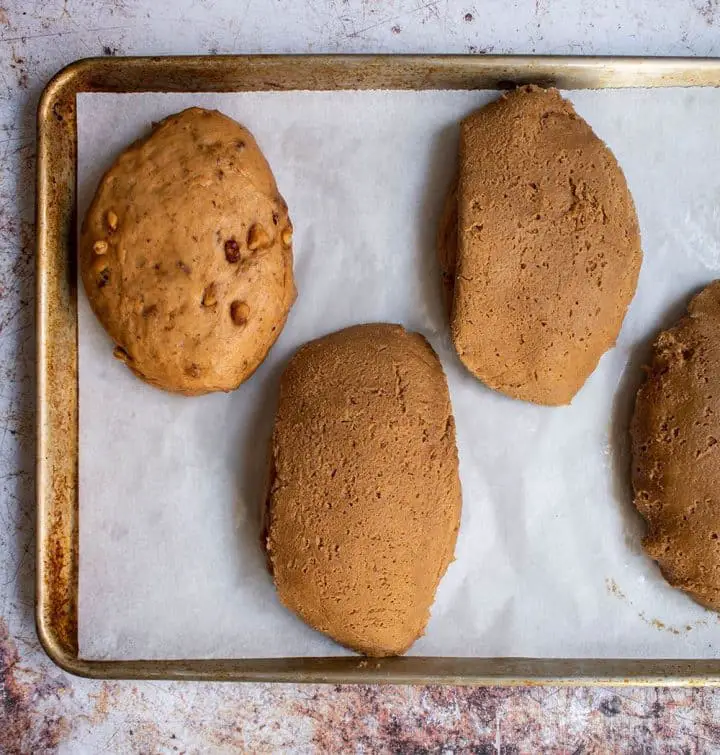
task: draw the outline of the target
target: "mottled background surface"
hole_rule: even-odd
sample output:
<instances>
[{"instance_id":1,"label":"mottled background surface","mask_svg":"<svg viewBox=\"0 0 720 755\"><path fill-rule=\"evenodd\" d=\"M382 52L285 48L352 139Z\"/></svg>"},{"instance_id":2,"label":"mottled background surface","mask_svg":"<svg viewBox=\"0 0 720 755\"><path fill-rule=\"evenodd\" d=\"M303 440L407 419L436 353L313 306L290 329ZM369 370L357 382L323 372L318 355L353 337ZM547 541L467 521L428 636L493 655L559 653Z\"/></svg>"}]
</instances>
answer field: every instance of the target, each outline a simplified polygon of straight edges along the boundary
<instances>
[{"instance_id":1,"label":"mottled background surface","mask_svg":"<svg viewBox=\"0 0 720 755\"><path fill-rule=\"evenodd\" d=\"M171 683L95 682L72 678L54 667L38 646L33 624L34 304L34 114L40 90L55 71L76 58L100 55L259 52L405 52L714 55L720 54L720 0L207 0L0 0L0 752L142 753L267 751L450 752L720 752L720 691L631 689L484 689L388 687L321 687Z\"/></svg>"}]
</instances>

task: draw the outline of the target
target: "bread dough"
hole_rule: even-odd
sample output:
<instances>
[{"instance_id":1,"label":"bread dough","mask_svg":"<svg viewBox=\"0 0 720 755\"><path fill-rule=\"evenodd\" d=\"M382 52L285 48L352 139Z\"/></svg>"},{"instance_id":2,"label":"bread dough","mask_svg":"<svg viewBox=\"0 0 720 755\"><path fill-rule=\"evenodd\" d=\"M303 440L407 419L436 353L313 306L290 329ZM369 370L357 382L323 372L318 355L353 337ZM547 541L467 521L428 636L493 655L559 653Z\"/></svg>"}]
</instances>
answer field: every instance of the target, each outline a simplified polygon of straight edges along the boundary
<instances>
[{"instance_id":1,"label":"bread dough","mask_svg":"<svg viewBox=\"0 0 720 755\"><path fill-rule=\"evenodd\" d=\"M645 551L656 561L669 584L688 592L695 600L715 610L720 610L720 286L719 280L712 283L691 301L687 314L675 327L658 335L646 380L638 392L631 431L632 443L634 503L647 522L649 530L644 542Z\"/></svg>"},{"instance_id":2,"label":"bread dough","mask_svg":"<svg viewBox=\"0 0 720 755\"><path fill-rule=\"evenodd\" d=\"M268 499L266 541L270 566L281 601L313 627L346 646L373 656L403 654L424 631L439 581L453 557L460 516L461 497L454 423L445 375L436 354L424 338L397 325L375 324L351 327L305 345L293 356L281 380L279 404L272 442L272 474Z\"/></svg>"},{"instance_id":3,"label":"bread dough","mask_svg":"<svg viewBox=\"0 0 720 755\"><path fill-rule=\"evenodd\" d=\"M452 253L445 252L448 280L455 282L451 332L458 355L468 369L489 386L513 397L547 405L568 404L595 368L602 354L615 343L626 311L635 291L642 258L635 208L624 177L612 153L556 90L524 86L470 115L461 125L456 270L451 270Z\"/></svg>"},{"instance_id":4,"label":"bread dough","mask_svg":"<svg viewBox=\"0 0 720 755\"><path fill-rule=\"evenodd\" d=\"M292 229L285 202L279 193L271 170L251 134L236 122L218 112L192 108L169 117L156 126L150 136L128 147L104 176L83 223L80 242L80 269L90 305L116 345L114 353L138 376L159 388L190 395L237 388L259 366L282 329L295 296L292 262Z\"/></svg>"}]
</instances>

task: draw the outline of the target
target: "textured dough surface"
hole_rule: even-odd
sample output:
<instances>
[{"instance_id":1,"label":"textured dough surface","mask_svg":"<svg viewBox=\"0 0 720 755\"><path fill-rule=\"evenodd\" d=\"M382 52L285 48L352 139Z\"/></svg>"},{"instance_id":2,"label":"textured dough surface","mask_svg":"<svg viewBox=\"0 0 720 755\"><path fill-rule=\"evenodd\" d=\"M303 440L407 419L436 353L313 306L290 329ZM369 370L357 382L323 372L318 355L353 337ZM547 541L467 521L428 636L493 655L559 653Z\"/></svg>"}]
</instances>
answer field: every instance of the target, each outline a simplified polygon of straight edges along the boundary
<instances>
[{"instance_id":1,"label":"textured dough surface","mask_svg":"<svg viewBox=\"0 0 720 755\"><path fill-rule=\"evenodd\" d=\"M252 135L236 122L218 112L192 108L164 119L147 138L128 147L103 177L83 223L80 244L80 269L91 307L117 346L115 355L140 377L159 388L190 395L235 388L257 369L281 331L296 294L292 269L291 224L271 171Z\"/></svg>"},{"instance_id":2,"label":"textured dough surface","mask_svg":"<svg viewBox=\"0 0 720 755\"><path fill-rule=\"evenodd\" d=\"M423 336L386 323L349 327L303 346L290 361L281 381L280 398L272 442L272 471L267 510L266 543L271 571L282 602L310 625L348 647L373 656L403 654L424 631L437 586L453 556L462 507L454 422L445 375L435 353Z\"/></svg>"},{"instance_id":3,"label":"textured dough surface","mask_svg":"<svg viewBox=\"0 0 720 755\"><path fill-rule=\"evenodd\" d=\"M663 574L670 584L686 591L699 602L715 610L720 610L720 437L720 281L715 281L690 302L687 315L673 328L661 333L655 341L652 360L646 380L638 392L631 431L632 439L634 503L650 527L644 542L645 551L657 561Z\"/></svg>"},{"instance_id":4,"label":"textured dough surface","mask_svg":"<svg viewBox=\"0 0 720 755\"><path fill-rule=\"evenodd\" d=\"M522 87L470 115L461 125L458 201L458 244L451 332L458 355L469 370L489 386L513 397L547 405L568 404L595 368L602 354L614 344L636 287L642 256L639 231L634 205L621 170L611 152L557 90Z\"/></svg>"}]
</instances>

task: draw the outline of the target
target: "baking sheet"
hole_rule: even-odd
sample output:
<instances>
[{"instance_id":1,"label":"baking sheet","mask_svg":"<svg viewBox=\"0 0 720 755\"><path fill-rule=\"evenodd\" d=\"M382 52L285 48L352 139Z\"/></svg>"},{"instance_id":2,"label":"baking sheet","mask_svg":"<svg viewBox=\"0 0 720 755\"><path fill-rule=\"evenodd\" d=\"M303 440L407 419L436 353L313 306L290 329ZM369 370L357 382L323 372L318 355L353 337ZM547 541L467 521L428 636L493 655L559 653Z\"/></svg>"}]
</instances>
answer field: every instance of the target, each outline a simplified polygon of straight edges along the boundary
<instances>
[{"instance_id":1,"label":"baking sheet","mask_svg":"<svg viewBox=\"0 0 720 755\"><path fill-rule=\"evenodd\" d=\"M638 290L616 348L609 352L569 408L546 408L513 401L490 391L466 373L453 354L441 304L434 245L437 220L454 169L458 119L498 94L485 92L383 92L78 95L78 216L83 215L100 176L124 146L147 131L151 122L191 105L218 108L251 128L268 158L292 213L299 299L274 350L252 379L233 394L189 399L168 395L144 385L111 356L112 346L90 311L82 291L79 297L80 495L79 654L84 659L132 659L336 655L346 652L293 617L277 601L258 542L259 510L265 489L266 455L280 370L296 347L312 337L359 321L394 321L424 333L438 351L447 372L457 424L464 506L456 557L440 587L427 633L410 651L418 655L637 658L708 658L720 654L720 621L666 584L639 547L643 526L630 505L626 429L649 337L681 311L689 295L720 272L720 143L714 134L720 91L708 89L581 91L568 93L578 110L610 145L624 169L639 212L645 257Z\"/></svg>"}]
</instances>

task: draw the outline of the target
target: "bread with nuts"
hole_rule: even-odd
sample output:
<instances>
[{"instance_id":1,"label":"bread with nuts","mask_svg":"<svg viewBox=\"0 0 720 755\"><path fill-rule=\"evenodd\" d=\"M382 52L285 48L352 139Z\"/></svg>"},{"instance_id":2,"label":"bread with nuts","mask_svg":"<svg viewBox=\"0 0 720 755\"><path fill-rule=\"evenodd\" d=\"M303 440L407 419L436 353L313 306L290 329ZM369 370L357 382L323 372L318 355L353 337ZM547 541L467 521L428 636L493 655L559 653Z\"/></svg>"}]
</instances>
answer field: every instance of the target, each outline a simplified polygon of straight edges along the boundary
<instances>
[{"instance_id":1,"label":"bread with nuts","mask_svg":"<svg viewBox=\"0 0 720 755\"><path fill-rule=\"evenodd\" d=\"M161 389L191 395L232 390L245 381L260 364L282 330L295 296L291 221L270 168L251 133L220 112L192 108L162 120L149 136L126 149L103 177L82 225L79 254L81 274L91 307L116 345L114 352L137 376Z\"/></svg>"},{"instance_id":2,"label":"bread with nuts","mask_svg":"<svg viewBox=\"0 0 720 755\"><path fill-rule=\"evenodd\" d=\"M439 582L452 559L460 520L461 496L454 422L446 378L437 355L423 337L397 325L374 324L351 327L306 344L293 356L281 379L279 403L272 441L272 470L267 509L266 541L269 563L281 601L310 625L348 647L372 656L401 655L423 633Z\"/></svg>"},{"instance_id":3,"label":"bread with nuts","mask_svg":"<svg viewBox=\"0 0 720 755\"><path fill-rule=\"evenodd\" d=\"M650 527L643 543L646 551L658 563L663 574L670 584L683 590L705 606L720 612L720 280L710 284L689 303L687 315L674 326L657 337L646 379L638 391L632 425L632 476L635 505Z\"/></svg>"},{"instance_id":4,"label":"bread with nuts","mask_svg":"<svg viewBox=\"0 0 720 755\"><path fill-rule=\"evenodd\" d=\"M451 332L456 351L467 368L488 386L515 398L548 405L568 404L595 368L602 354L613 346L636 288L642 257L639 228L634 205L622 171L612 153L557 90L528 86L517 89L469 116L461 125L459 176L456 213L452 207L452 192L441 223L438 248L447 298L452 298Z\"/></svg>"}]
</instances>

